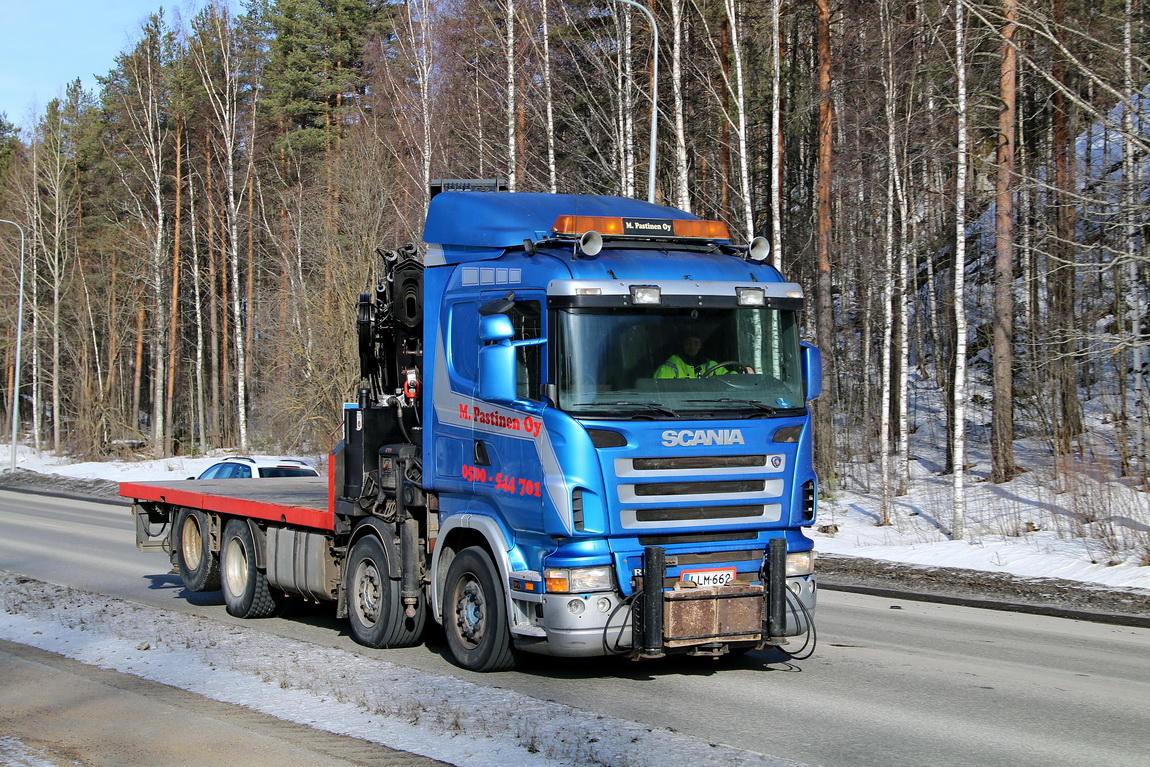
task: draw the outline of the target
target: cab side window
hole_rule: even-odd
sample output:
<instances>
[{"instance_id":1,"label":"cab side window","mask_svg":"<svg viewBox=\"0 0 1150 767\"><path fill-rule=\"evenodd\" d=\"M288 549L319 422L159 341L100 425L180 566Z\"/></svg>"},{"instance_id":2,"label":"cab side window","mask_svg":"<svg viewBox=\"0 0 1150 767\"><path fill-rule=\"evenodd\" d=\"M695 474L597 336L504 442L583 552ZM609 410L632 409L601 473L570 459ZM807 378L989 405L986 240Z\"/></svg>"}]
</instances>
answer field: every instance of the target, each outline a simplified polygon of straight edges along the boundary
<instances>
[{"instance_id":1,"label":"cab side window","mask_svg":"<svg viewBox=\"0 0 1150 767\"><path fill-rule=\"evenodd\" d=\"M536 344L517 348L517 362L518 396L525 399L537 400L541 399L543 367L542 362L544 345ZM516 301L514 307L507 313L515 330L515 341L541 338L543 333L542 320L542 302L533 301Z\"/></svg>"},{"instance_id":2,"label":"cab side window","mask_svg":"<svg viewBox=\"0 0 1150 767\"><path fill-rule=\"evenodd\" d=\"M449 321L447 346L453 381L453 389L469 393L473 391L477 380L478 360L478 324L479 318L477 302L460 302L451 308Z\"/></svg>"}]
</instances>

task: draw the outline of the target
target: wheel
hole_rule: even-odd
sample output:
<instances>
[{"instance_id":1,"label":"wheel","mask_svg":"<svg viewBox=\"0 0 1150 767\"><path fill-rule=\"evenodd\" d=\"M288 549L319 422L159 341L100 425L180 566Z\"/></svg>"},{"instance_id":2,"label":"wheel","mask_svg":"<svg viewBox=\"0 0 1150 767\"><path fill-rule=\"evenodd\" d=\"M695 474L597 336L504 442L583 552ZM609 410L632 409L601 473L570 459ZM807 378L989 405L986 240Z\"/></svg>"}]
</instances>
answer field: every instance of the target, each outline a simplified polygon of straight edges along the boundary
<instances>
[{"instance_id":1,"label":"wheel","mask_svg":"<svg viewBox=\"0 0 1150 767\"><path fill-rule=\"evenodd\" d=\"M753 371L752 367L737 360L729 360L715 363L709 366L703 371L699 377L706 377L712 375L713 372L721 368L733 367L738 368L743 372Z\"/></svg>"},{"instance_id":2,"label":"wheel","mask_svg":"<svg viewBox=\"0 0 1150 767\"><path fill-rule=\"evenodd\" d=\"M470 547L460 552L451 563L444 586L443 621L448 646L457 663L467 669L480 672L509 670L515 666L516 657L510 641L505 598L495 566L486 551L477 547Z\"/></svg>"},{"instance_id":3,"label":"wheel","mask_svg":"<svg viewBox=\"0 0 1150 767\"><path fill-rule=\"evenodd\" d=\"M246 520L232 519L225 524L221 550L220 565L223 594L227 612L238 618L264 618L275 615L280 603L271 592L265 574L257 569L255 545L251 530Z\"/></svg>"},{"instance_id":4,"label":"wheel","mask_svg":"<svg viewBox=\"0 0 1150 767\"><path fill-rule=\"evenodd\" d=\"M353 639L360 644L374 648L393 648L413 646L421 642L427 614L425 601L421 598L414 617L408 618L402 603L400 580L390 578L386 551L378 538L370 534L362 537L353 544L348 562L346 590L349 622Z\"/></svg>"},{"instance_id":5,"label":"wheel","mask_svg":"<svg viewBox=\"0 0 1150 767\"><path fill-rule=\"evenodd\" d=\"M186 588L194 592L214 591L220 588L219 556L210 549L209 519L205 513L199 510L184 508L179 511L174 531L176 536L175 545L177 570Z\"/></svg>"}]
</instances>

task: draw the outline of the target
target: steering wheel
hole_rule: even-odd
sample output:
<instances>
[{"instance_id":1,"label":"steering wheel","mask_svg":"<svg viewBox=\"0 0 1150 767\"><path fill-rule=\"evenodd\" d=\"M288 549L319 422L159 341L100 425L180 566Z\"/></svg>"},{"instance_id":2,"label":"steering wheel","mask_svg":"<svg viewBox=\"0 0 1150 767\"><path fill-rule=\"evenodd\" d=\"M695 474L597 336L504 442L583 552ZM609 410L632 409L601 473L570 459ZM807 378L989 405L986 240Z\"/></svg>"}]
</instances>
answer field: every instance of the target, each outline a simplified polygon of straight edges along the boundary
<instances>
[{"instance_id":1,"label":"steering wheel","mask_svg":"<svg viewBox=\"0 0 1150 767\"><path fill-rule=\"evenodd\" d=\"M740 368L743 373L753 372L753 367L737 360L727 360L729 361L718 362L709 366L703 371L699 377L708 377L716 370L730 366Z\"/></svg>"}]
</instances>

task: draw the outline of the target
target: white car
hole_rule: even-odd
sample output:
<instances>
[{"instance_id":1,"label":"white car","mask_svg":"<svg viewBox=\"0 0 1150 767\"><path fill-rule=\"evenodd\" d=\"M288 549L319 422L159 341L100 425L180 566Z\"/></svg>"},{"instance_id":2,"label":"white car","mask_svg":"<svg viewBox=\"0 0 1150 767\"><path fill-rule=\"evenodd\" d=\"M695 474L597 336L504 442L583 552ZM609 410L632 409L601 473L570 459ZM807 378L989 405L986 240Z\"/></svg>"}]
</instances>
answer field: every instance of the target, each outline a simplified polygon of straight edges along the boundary
<instances>
[{"instance_id":1,"label":"white car","mask_svg":"<svg viewBox=\"0 0 1150 767\"><path fill-rule=\"evenodd\" d=\"M281 478L288 477L312 477L319 476L318 472L312 467L298 459L272 458L228 457L213 465L203 472L197 479Z\"/></svg>"}]
</instances>

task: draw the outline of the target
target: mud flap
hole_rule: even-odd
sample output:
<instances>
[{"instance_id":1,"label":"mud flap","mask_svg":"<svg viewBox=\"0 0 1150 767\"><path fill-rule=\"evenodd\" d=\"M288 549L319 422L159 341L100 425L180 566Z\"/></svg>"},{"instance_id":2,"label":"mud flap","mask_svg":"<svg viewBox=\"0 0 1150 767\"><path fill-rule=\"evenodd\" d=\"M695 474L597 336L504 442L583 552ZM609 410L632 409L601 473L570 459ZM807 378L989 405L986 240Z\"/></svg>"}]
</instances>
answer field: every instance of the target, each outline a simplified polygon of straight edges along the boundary
<instances>
[{"instance_id":1,"label":"mud flap","mask_svg":"<svg viewBox=\"0 0 1150 767\"><path fill-rule=\"evenodd\" d=\"M170 509L151 503L134 503L133 508L133 515L135 520L136 540L137 549L141 551L168 551L168 535L171 522Z\"/></svg>"}]
</instances>

